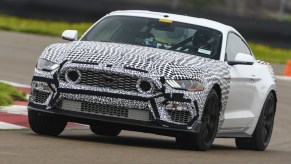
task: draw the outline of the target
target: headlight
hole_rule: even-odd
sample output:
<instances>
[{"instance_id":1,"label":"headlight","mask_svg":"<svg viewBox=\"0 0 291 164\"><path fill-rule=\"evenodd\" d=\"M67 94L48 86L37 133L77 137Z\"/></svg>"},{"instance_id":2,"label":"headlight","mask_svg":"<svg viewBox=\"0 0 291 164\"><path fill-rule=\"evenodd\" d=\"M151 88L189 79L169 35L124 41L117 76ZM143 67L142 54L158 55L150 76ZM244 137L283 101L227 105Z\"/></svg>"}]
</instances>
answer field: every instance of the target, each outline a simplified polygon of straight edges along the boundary
<instances>
[{"instance_id":1,"label":"headlight","mask_svg":"<svg viewBox=\"0 0 291 164\"><path fill-rule=\"evenodd\" d=\"M166 80L167 84L169 84L172 88L185 90L190 91L200 91L204 90L204 88L203 84L196 80Z\"/></svg>"},{"instance_id":2,"label":"headlight","mask_svg":"<svg viewBox=\"0 0 291 164\"><path fill-rule=\"evenodd\" d=\"M39 59L37 64L36 67L37 69L47 71L52 71L58 68L60 65L52 62L45 59Z\"/></svg>"}]
</instances>

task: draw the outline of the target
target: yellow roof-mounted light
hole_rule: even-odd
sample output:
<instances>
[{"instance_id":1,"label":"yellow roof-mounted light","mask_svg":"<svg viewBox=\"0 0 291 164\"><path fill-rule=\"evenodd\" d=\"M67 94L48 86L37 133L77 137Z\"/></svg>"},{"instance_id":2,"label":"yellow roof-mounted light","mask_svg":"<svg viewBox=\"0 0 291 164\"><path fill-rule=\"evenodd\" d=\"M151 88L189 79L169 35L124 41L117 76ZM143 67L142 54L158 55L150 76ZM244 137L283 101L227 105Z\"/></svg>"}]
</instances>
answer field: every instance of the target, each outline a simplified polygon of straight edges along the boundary
<instances>
[{"instance_id":1,"label":"yellow roof-mounted light","mask_svg":"<svg viewBox=\"0 0 291 164\"><path fill-rule=\"evenodd\" d=\"M162 17L159 21L163 23L169 23L169 24L173 23L173 21L168 19L164 19Z\"/></svg>"}]
</instances>

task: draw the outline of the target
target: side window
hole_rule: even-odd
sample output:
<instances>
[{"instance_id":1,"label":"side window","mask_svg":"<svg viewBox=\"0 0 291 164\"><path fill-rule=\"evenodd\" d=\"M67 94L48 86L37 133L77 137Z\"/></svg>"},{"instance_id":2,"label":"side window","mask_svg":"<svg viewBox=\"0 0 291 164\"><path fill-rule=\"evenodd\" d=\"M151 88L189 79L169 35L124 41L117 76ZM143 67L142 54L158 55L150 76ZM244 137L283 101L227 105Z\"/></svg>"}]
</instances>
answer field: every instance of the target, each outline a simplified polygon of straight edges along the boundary
<instances>
[{"instance_id":1,"label":"side window","mask_svg":"<svg viewBox=\"0 0 291 164\"><path fill-rule=\"evenodd\" d=\"M233 33L229 33L227 42L226 53L227 58L225 58L229 61L233 61L238 53L242 53L251 55L251 53L248 47L243 41L240 37Z\"/></svg>"}]
</instances>

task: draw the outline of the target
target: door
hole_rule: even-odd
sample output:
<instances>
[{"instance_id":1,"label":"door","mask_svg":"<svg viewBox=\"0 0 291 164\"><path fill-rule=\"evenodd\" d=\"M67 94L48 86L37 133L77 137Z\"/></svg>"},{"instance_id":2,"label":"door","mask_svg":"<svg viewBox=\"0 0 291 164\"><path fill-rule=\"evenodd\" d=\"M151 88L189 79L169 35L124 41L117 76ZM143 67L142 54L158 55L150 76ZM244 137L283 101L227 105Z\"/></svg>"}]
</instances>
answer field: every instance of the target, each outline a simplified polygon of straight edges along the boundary
<instances>
[{"instance_id":1,"label":"door","mask_svg":"<svg viewBox=\"0 0 291 164\"><path fill-rule=\"evenodd\" d=\"M225 112L225 120L221 130L243 130L255 115L252 112L253 105L256 93L255 79L254 70L254 65L242 65L238 64L236 65L230 66L230 72L231 76L230 85L230 91L228 100ZM233 61L238 53L242 53L252 55L250 50L241 37L233 33L229 33L227 42L226 53L226 61Z\"/></svg>"}]
</instances>

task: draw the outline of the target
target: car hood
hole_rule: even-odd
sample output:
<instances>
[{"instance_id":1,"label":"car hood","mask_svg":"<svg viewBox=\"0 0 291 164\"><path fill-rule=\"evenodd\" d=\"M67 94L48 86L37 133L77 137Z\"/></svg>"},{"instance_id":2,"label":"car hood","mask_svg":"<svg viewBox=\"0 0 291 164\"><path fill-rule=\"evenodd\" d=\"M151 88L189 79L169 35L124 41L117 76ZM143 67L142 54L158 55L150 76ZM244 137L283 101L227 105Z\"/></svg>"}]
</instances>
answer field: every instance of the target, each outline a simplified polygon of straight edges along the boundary
<instances>
[{"instance_id":1,"label":"car hood","mask_svg":"<svg viewBox=\"0 0 291 164\"><path fill-rule=\"evenodd\" d=\"M197 78L198 73L200 76L210 68L218 64L223 66L224 62L182 53L154 48L124 44L112 43L99 42L79 41L74 41L76 42L54 44L45 49L45 50L41 56L43 58L59 64L65 61L70 61L86 63L95 63L109 65L122 68L126 67L141 70L146 71L152 74L163 76L167 78L180 79L190 79Z\"/></svg>"}]
</instances>

